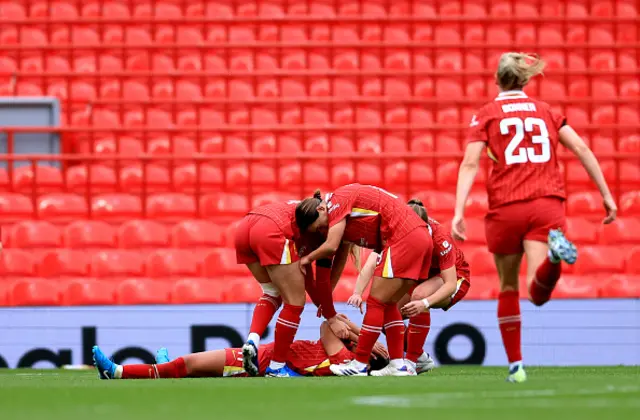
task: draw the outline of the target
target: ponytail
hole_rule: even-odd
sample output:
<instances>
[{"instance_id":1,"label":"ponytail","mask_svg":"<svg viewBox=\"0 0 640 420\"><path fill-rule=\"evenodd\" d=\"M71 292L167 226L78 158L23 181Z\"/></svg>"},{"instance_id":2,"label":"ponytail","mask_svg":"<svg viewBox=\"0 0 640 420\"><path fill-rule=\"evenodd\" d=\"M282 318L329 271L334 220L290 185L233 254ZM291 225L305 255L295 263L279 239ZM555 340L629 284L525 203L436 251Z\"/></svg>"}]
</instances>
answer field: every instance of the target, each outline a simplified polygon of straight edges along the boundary
<instances>
[{"instance_id":1,"label":"ponytail","mask_svg":"<svg viewBox=\"0 0 640 420\"><path fill-rule=\"evenodd\" d=\"M305 232L311 224L312 224L318 219L319 215L317 208L322 202L322 196L321 192L318 188L314 193L312 197L302 200L296 207L295 212L296 224L301 232Z\"/></svg>"},{"instance_id":2,"label":"ponytail","mask_svg":"<svg viewBox=\"0 0 640 420\"><path fill-rule=\"evenodd\" d=\"M532 77L542 73L545 67L545 62L539 56L522 53L508 52L501 56L496 74L496 80L498 84L503 91L516 90L521 90L527 85Z\"/></svg>"}]
</instances>

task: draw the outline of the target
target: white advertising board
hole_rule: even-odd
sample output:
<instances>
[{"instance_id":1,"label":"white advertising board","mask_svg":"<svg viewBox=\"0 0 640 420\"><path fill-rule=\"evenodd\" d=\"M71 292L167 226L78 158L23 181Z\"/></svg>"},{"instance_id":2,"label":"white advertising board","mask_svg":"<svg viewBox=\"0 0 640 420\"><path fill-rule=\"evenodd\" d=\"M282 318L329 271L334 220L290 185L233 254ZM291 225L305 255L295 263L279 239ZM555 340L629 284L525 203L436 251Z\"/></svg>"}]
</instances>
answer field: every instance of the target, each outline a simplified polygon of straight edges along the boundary
<instances>
[{"instance_id":1,"label":"white advertising board","mask_svg":"<svg viewBox=\"0 0 640 420\"><path fill-rule=\"evenodd\" d=\"M119 362L151 361L157 348L166 346L172 356L209 349L240 346L248 331L253 305L237 304L230 305L143 306L8 308L0 308L0 367L53 367L57 365L91 363L91 346L98 344ZM528 302L522 301L524 359L528 365L564 366L569 365L640 365L640 300L553 300L542 308L536 308ZM432 328L425 348L440 364L457 363L504 365L506 361L497 323L495 301L463 301L448 312L432 310ZM321 320L315 317L315 307L309 305L305 310L297 339L318 339ZM337 309L359 323L363 318L359 311L339 303ZM273 320L264 341L273 340Z\"/></svg>"}]
</instances>

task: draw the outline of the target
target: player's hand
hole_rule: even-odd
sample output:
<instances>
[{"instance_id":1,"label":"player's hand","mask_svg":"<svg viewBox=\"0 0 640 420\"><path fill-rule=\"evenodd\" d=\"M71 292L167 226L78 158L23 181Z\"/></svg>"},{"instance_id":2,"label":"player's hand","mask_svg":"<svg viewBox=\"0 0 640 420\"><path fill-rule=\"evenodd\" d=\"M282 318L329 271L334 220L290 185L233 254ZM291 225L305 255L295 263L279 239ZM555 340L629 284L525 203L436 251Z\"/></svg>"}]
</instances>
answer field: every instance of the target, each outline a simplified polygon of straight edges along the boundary
<instances>
[{"instance_id":1,"label":"player's hand","mask_svg":"<svg viewBox=\"0 0 640 420\"><path fill-rule=\"evenodd\" d=\"M464 219L464 217L460 216L454 216L452 223L452 235L456 240L460 241L464 241L467 239L466 234L466 225Z\"/></svg>"},{"instance_id":2,"label":"player's hand","mask_svg":"<svg viewBox=\"0 0 640 420\"><path fill-rule=\"evenodd\" d=\"M426 310L425 304L420 300L415 300L417 301L412 301L403 306L401 310L402 314L410 318L414 316L418 315Z\"/></svg>"},{"instance_id":3,"label":"player's hand","mask_svg":"<svg viewBox=\"0 0 640 420\"><path fill-rule=\"evenodd\" d=\"M309 261L305 258L307 257L302 257L299 261L299 268L303 275L306 275L307 266L309 263Z\"/></svg>"},{"instance_id":4,"label":"player's hand","mask_svg":"<svg viewBox=\"0 0 640 420\"><path fill-rule=\"evenodd\" d=\"M348 305L359 309L362 315L363 311L363 302L362 295L358 294L359 293L355 293L348 299L347 303Z\"/></svg>"},{"instance_id":5,"label":"player's hand","mask_svg":"<svg viewBox=\"0 0 640 420\"><path fill-rule=\"evenodd\" d=\"M609 224L613 222L616 218L617 214L617 206L613 197L609 196L604 198L603 203L606 212L606 216L603 221L604 224Z\"/></svg>"},{"instance_id":6,"label":"player's hand","mask_svg":"<svg viewBox=\"0 0 640 420\"><path fill-rule=\"evenodd\" d=\"M374 345L372 352L372 355L374 355L374 357L379 358L389 359L389 354L385 346L378 342L377 341Z\"/></svg>"},{"instance_id":7,"label":"player's hand","mask_svg":"<svg viewBox=\"0 0 640 420\"><path fill-rule=\"evenodd\" d=\"M347 324L337 318L337 315L328 320L328 323L331 329L336 336L341 339L349 339L349 329Z\"/></svg>"}]
</instances>

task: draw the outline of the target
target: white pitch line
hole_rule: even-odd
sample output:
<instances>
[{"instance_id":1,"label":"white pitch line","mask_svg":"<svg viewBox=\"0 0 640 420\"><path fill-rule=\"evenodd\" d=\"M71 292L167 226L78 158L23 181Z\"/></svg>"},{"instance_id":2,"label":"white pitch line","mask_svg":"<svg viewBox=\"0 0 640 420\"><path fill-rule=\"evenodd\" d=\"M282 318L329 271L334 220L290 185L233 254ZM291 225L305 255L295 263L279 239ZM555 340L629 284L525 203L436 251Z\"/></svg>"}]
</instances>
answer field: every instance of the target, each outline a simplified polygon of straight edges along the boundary
<instances>
[{"instance_id":1,"label":"white pitch line","mask_svg":"<svg viewBox=\"0 0 640 420\"><path fill-rule=\"evenodd\" d=\"M487 400L518 398L539 398L547 402L530 400L527 404L550 406L555 404L553 398L560 396L606 395L612 393L631 393L640 391L640 386L618 386L608 385L600 389L557 390L553 389L525 390L501 391L477 391L442 393L429 393L418 395L387 395L354 397L351 402L356 405L387 407L399 407L403 408L422 407L452 406L464 401L465 406L470 406L478 407L493 403ZM606 406L602 400L593 400L595 406ZM581 401L580 406L589 406L588 401ZM523 400L519 400L518 404L522 405Z\"/></svg>"}]
</instances>

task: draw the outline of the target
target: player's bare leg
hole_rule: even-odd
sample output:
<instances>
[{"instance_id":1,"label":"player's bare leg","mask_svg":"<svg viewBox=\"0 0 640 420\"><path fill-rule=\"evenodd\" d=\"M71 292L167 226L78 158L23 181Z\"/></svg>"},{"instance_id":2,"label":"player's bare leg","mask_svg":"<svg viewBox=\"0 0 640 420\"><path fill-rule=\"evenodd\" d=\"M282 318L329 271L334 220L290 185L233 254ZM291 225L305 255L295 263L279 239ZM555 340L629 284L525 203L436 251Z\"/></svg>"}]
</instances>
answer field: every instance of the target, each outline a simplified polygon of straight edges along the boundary
<instances>
[{"instance_id":1,"label":"player's bare leg","mask_svg":"<svg viewBox=\"0 0 640 420\"><path fill-rule=\"evenodd\" d=\"M267 370L265 376L278 377L287 377L300 376L286 366L286 361L290 347L295 337L300 321L306 298L304 277L297 263L283 265L275 265L267 266L266 268L272 281L279 291L284 302L284 306L277 320L275 331L275 343L273 357Z\"/></svg>"},{"instance_id":2,"label":"player's bare leg","mask_svg":"<svg viewBox=\"0 0 640 420\"><path fill-rule=\"evenodd\" d=\"M225 350L216 350L191 354L181 357L169 362L157 364L143 364L119 365L108 359L98 346L92 348L94 363L99 373L100 379L149 379L172 378L199 377L219 377L223 376L225 361Z\"/></svg>"},{"instance_id":3,"label":"player's bare leg","mask_svg":"<svg viewBox=\"0 0 640 420\"><path fill-rule=\"evenodd\" d=\"M242 348L243 366L246 372L252 376L257 376L259 372L258 352L259 352L260 339L277 310L281 307L282 301L278 288L273 284L266 268L261 266L259 262L254 262L246 265L263 289L263 294L260 298L253 312L249 335L245 343Z\"/></svg>"},{"instance_id":4,"label":"player's bare leg","mask_svg":"<svg viewBox=\"0 0 640 420\"><path fill-rule=\"evenodd\" d=\"M527 285L531 302L540 307L549 300L554 289L561 274L561 262L564 261L569 264L575 263L577 256L577 251L575 245L569 241L560 230L550 230L547 243L530 240L525 240L523 243L527 259L528 268L527 277Z\"/></svg>"},{"instance_id":5,"label":"player's bare leg","mask_svg":"<svg viewBox=\"0 0 640 420\"><path fill-rule=\"evenodd\" d=\"M509 375L506 381L513 382L522 382L526 381L526 374L522 363L521 342L521 318L519 302L519 271L522 258L522 254L494 254L494 259L500 279L500 290L497 313L499 326L503 343L509 363Z\"/></svg>"},{"instance_id":6,"label":"player's bare leg","mask_svg":"<svg viewBox=\"0 0 640 420\"><path fill-rule=\"evenodd\" d=\"M407 331L407 346L406 359L411 368L418 374L431 371L435 365L433 360L428 353L424 352L424 345L430 330L431 318L430 311L426 311L409 319L409 325ZM436 276L420 284L413 292L410 299L418 301L430 296L441 287L444 283L441 277ZM445 301L433 306L435 308L448 306L449 301Z\"/></svg>"}]
</instances>

